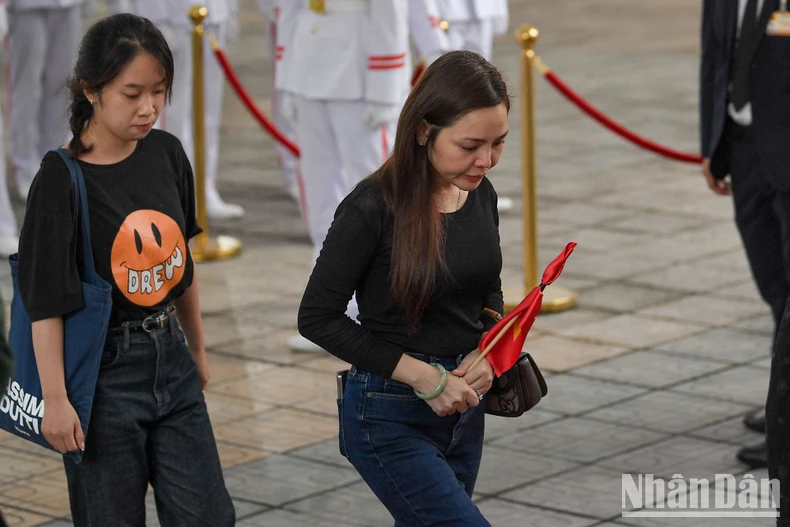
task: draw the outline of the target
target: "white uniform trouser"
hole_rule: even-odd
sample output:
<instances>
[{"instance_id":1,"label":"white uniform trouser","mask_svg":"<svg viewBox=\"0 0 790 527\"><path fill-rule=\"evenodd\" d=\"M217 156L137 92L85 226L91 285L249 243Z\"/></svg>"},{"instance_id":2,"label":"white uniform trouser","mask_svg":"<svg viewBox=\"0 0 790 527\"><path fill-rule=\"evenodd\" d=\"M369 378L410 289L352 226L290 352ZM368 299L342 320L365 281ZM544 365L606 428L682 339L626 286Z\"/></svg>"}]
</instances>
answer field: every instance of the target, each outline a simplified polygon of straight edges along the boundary
<instances>
[{"instance_id":1,"label":"white uniform trouser","mask_svg":"<svg viewBox=\"0 0 790 527\"><path fill-rule=\"evenodd\" d=\"M2 116L0 116L0 236L5 235L17 235L17 225L15 216L10 201L7 184L6 169L6 162L4 148L2 148L3 141Z\"/></svg>"},{"instance_id":2,"label":"white uniform trouser","mask_svg":"<svg viewBox=\"0 0 790 527\"><path fill-rule=\"evenodd\" d=\"M357 183L375 171L391 152L394 142L396 122L391 123L378 129L371 129L366 123L364 117L366 105L365 101L313 100L298 96L297 100L300 147L300 166L304 187L304 208L303 213L307 220L310 236L314 246L314 256L317 258L338 206ZM353 298L349 304L347 313L353 320L359 312L356 303Z\"/></svg>"},{"instance_id":3,"label":"white uniform trouser","mask_svg":"<svg viewBox=\"0 0 790 527\"><path fill-rule=\"evenodd\" d=\"M466 50L472 51L481 55L488 60L491 60L492 55L493 37L493 21L489 19L469 21L455 21L449 23L448 38L451 49Z\"/></svg>"},{"instance_id":4,"label":"white uniform trouser","mask_svg":"<svg viewBox=\"0 0 790 527\"><path fill-rule=\"evenodd\" d=\"M21 187L28 188L38 170L42 158L47 151L62 146L69 137L69 129L67 112L69 101L66 83L72 72L83 24L81 7L22 10L9 10L9 59L10 65L9 132L10 154L17 173L17 180Z\"/></svg>"},{"instance_id":5,"label":"white uniform trouser","mask_svg":"<svg viewBox=\"0 0 790 527\"><path fill-rule=\"evenodd\" d=\"M270 26L271 48L271 70L272 80L271 103L274 122L278 129L292 142L297 143L296 136L296 132L284 115L282 109L282 91L274 88L275 84L277 24L272 23ZM298 168L298 159L286 148L276 141L276 153L283 180L287 187L298 184L297 172Z\"/></svg>"},{"instance_id":6,"label":"white uniform trouser","mask_svg":"<svg viewBox=\"0 0 790 527\"><path fill-rule=\"evenodd\" d=\"M174 58L174 80L171 104L166 107L159 122L161 128L173 134L180 139L194 169L194 152L193 91L192 40L190 31L182 27L178 28L159 26L167 40ZM219 140L225 79L207 36L204 40L204 109L206 174L205 172L206 201L217 198L216 183L219 153ZM224 26L213 24L207 24L204 29L215 36L223 48L225 44L226 31Z\"/></svg>"}]
</instances>

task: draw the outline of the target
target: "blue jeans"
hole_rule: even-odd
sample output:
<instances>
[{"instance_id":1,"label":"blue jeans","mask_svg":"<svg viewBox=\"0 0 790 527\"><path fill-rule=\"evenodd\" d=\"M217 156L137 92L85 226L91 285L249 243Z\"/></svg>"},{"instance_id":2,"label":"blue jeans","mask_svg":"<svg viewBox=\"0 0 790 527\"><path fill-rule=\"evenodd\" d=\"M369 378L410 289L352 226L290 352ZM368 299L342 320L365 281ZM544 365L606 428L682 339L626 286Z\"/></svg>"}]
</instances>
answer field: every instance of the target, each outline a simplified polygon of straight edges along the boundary
<instances>
[{"instance_id":1,"label":"blue jeans","mask_svg":"<svg viewBox=\"0 0 790 527\"><path fill-rule=\"evenodd\" d=\"M340 417L340 451L349 460L393 517L396 527L436 526L449 527L491 527L471 499L481 460L484 432L484 404L468 409L465 413L444 417L437 416L427 403L417 397L411 386L352 367L348 377L343 399L338 401ZM439 358L413 354L418 359L442 364L449 372L459 364L462 358Z\"/></svg>"},{"instance_id":2,"label":"blue jeans","mask_svg":"<svg viewBox=\"0 0 790 527\"><path fill-rule=\"evenodd\" d=\"M125 330L109 334L104 348L83 460L79 465L64 457L72 517L76 527L145 527L145 497L149 481L153 487L159 521L163 527L186 526L226 527L235 524L235 510L225 486L217 450L196 367L174 316L170 315L166 326L151 332Z\"/></svg>"}]
</instances>

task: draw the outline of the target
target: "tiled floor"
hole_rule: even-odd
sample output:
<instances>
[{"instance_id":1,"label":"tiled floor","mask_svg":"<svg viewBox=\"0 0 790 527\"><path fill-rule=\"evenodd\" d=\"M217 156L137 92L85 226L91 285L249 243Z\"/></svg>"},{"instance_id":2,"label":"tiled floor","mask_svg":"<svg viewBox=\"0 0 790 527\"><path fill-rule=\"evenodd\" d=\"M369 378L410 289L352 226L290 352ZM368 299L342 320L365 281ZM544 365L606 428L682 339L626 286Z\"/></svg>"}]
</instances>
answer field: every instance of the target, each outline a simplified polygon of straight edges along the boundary
<instances>
[{"instance_id":1,"label":"tiled floor","mask_svg":"<svg viewBox=\"0 0 790 527\"><path fill-rule=\"evenodd\" d=\"M558 285L575 288L580 295L577 309L538 318L527 346L548 376L549 397L520 420L489 419L483 462L475 499L491 523L503 526L570 527L634 525L770 525L756 520L709 522L621 519L621 474L646 471L667 476L746 471L733 457L737 446L760 439L739 424L743 412L762 403L767 385L771 321L753 286L732 220L731 203L708 192L697 167L661 159L628 145L582 115L537 78L537 111L540 265L545 265L568 240L580 242ZM248 214L240 221L211 224L212 231L241 237L245 249L238 259L198 266L212 380L205 394L226 476L241 526L387 526L392 520L338 450L334 371L344 365L327 354L292 353L284 344L295 332L295 313L311 267L312 249L297 205L283 191L271 142L228 90L223 120L219 188L227 201L243 204ZM542 30L537 52L574 88L606 112L654 140L691 152L697 150L697 88L699 4L682 0L635 2L627 0L511 0L511 27L532 22ZM0 507L12 527L71 525L60 457L0 434ZM520 284L522 250L519 49L509 34L496 40L494 61L508 77L514 104L506 153L491 177L499 193L515 199L517 210L501 217L505 285ZM229 47L229 56L258 104L269 111L269 36L252 0L242 0L241 40ZM0 268L0 289L10 298L8 273ZM150 524L156 524L153 502L149 497Z\"/></svg>"}]
</instances>

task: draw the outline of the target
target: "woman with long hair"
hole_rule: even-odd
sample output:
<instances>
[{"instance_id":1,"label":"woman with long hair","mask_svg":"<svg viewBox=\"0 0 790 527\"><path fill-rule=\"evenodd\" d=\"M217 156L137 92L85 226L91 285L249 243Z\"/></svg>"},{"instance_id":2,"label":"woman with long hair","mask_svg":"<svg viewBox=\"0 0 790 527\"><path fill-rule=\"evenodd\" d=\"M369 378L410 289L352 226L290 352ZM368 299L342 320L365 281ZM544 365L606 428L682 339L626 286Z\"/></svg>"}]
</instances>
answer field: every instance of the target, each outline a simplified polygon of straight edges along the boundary
<instances>
[{"instance_id":1,"label":"woman with long hair","mask_svg":"<svg viewBox=\"0 0 790 527\"><path fill-rule=\"evenodd\" d=\"M78 254L71 249L82 245L73 239L74 192L68 167L57 152L46 153L31 188L21 235L18 259L20 292L32 325L33 342L45 403L42 434L61 453L85 451L80 464L64 457L72 516L75 526L145 526L145 497L149 483L153 486L159 520L163 526L232 526L236 516L224 480L202 390L209 380L196 277L187 241L201 231L196 221L193 173L180 141L166 132L152 129L172 91L173 57L161 32L147 19L123 13L95 22L82 39L70 88L70 125L73 136L66 148L83 173L90 219L91 244L97 273L112 286L112 310L97 383L87 438L67 394L64 381L63 316L83 306Z\"/></svg>"},{"instance_id":2,"label":"woman with long hair","mask_svg":"<svg viewBox=\"0 0 790 527\"><path fill-rule=\"evenodd\" d=\"M496 193L486 175L501 157L508 128L509 97L501 74L480 55L459 50L442 55L426 71L407 100L399 120L393 154L378 171L360 183L339 206L305 292L299 311L299 331L307 338L352 365L339 405L341 450L393 516L397 526L489 526L471 498L480 464L484 429L484 397L493 382L493 370L486 360L469 371L482 335L496 322L485 313L502 313L501 266ZM356 292L360 310L359 325L344 314L349 299Z\"/></svg>"}]
</instances>

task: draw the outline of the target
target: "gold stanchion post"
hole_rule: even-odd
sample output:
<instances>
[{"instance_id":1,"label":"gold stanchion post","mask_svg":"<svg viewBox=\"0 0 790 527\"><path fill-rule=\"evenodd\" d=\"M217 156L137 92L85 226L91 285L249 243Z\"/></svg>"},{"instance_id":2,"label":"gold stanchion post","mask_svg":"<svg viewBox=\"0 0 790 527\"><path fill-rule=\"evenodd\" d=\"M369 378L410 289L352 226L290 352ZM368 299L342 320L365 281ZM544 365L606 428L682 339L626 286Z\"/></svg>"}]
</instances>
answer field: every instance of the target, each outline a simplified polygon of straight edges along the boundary
<instances>
[{"instance_id":1,"label":"gold stanchion post","mask_svg":"<svg viewBox=\"0 0 790 527\"><path fill-rule=\"evenodd\" d=\"M523 49L521 56L521 107L523 180L522 185L523 207L523 226L524 240L523 244L524 284L503 288L506 312L513 310L531 289L539 284L538 268L537 199L536 183L537 177L535 143L535 112L534 67L535 55L533 48L539 36L538 30L530 26L523 26L516 31L516 36ZM546 312L562 311L576 305L578 294L571 290L553 285L544 291L544 297L541 311Z\"/></svg>"},{"instance_id":2,"label":"gold stanchion post","mask_svg":"<svg viewBox=\"0 0 790 527\"><path fill-rule=\"evenodd\" d=\"M193 112L194 134L194 170L196 194L197 222L203 229L202 233L195 237L191 251L193 259L197 262L228 259L239 254L242 248L241 240L227 236L210 237L209 233L205 194L205 133L204 110L204 92L203 47L204 29L202 23L208 14L208 10L205 6L195 5L189 10L189 16L194 25L192 36L193 68Z\"/></svg>"}]
</instances>

